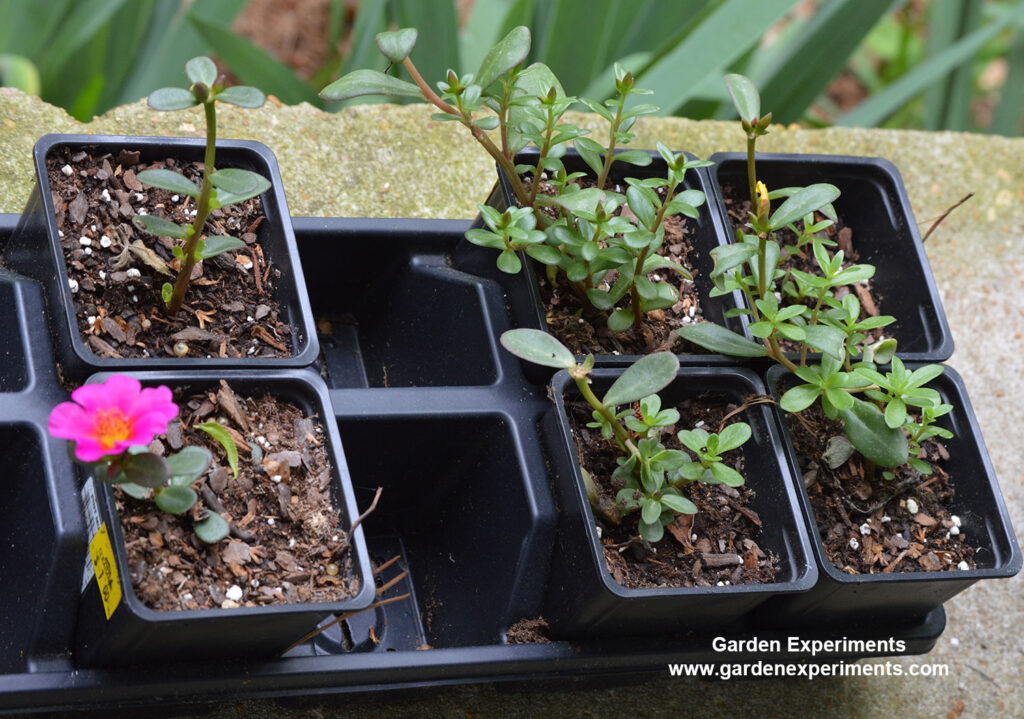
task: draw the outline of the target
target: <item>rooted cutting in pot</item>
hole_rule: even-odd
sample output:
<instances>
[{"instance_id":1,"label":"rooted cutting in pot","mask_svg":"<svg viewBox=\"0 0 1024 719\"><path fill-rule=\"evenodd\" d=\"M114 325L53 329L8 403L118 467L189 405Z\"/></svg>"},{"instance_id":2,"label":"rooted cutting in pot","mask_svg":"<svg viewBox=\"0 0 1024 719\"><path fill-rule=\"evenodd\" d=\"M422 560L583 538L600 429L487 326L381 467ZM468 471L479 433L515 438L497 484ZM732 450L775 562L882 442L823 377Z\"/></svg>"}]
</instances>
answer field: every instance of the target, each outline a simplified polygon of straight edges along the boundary
<instances>
[{"instance_id":1,"label":"rooted cutting in pot","mask_svg":"<svg viewBox=\"0 0 1024 719\"><path fill-rule=\"evenodd\" d=\"M231 234L242 240L246 246L207 259L197 264L183 311L171 318L165 314L161 286L171 278L179 262L171 251L176 242L167 237L155 238L133 226L132 219L142 213L185 224L193 219L194 201L186 196L143 185L136 176L145 169L176 168L197 181L201 175L202 163L181 163L171 158L151 162L141 161L139 151L103 153L63 146L52 152L46 161L70 287L74 296L78 328L91 350L100 357L290 357L293 352L292 329L274 297L280 272L264 253L257 232L264 219L260 198L212 211L206 227L209 237Z\"/></svg>"},{"instance_id":2,"label":"rooted cutting in pot","mask_svg":"<svg viewBox=\"0 0 1024 719\"><path fill-rule=\"evenodd\" d=\"M761 519L750 506L756 493L749 487L691 482L681 491L697 508L696 515L679 514L665 527L667 531L659 542L649 543L641 540L627 522L612 520L619 517L614 511L595 513L608 570L618 583L629 588L674 586L687 587L773 582L778 566L778 558L758 546ZM580 465L590 475L600 495L600 507L613 507L622 484L612 478L615 466L615 448L596 431L587 427L592 412L586 402L574 401L567 404ZM679 413L678 422L661 428L668 449L687 450L673 435L680 429L702 429L720 435L727 425L743 420L742 408L699 398L685 400L674 407ZM722 453L725 463L741 474L747 470L742 448ZM639 403L634 403L634 411L639 412Z\"/></svg>"},{"instance_id":3,"label":"rooted cutting in pot","mask_svg":"<svg viewBox=\"0 0 1024 719\"><path fill-rule=\"evenodd\" d=\"M211 546L194 536L189 518L156 512L150 502L141 502L118 491L118 504L133 585L141 602L154 609L169 610L314 602L336 602L356 595L362 587L353 567L353 554L346 528L341 527L342 516L331 500L332 470L319 417L308 416L294 404L266 395L256 397L238 396L223 381L218 389L176 397L182 407L182 418L150 447L160 452L191 444L206 445L216 457L211 469L193 485L207 508L228 518L231 536ZM239 453L238 478L233 478L221 446L193 425L212 419L221 422L233 437Z\"/></svg>"}]
</instances>

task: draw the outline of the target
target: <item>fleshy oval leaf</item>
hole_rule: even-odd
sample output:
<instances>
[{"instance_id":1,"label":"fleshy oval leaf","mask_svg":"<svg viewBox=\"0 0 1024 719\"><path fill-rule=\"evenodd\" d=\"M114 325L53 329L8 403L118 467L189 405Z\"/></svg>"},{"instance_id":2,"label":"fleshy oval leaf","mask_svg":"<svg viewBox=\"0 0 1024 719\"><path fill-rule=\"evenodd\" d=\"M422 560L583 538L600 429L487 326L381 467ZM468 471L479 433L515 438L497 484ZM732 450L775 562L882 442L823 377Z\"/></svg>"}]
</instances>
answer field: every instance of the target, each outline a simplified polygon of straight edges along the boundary
<instances>
[{"instance_id":1,"label":"fleshy oval leaf","mask_svg":"<svg viewBox=\"0 0 1024 719\"><path fill-rule=\"evenodd\" d=\"M152 109L162 111L174 111L188 108L199 104L199 102L190 91L182 88L176 88L170 87L156 90L149 95L147 100L148 104Z\"/></svg>"},{"instance_id":2,"label":"fleshy oval leaf","mask_svg":"<svg viewBox=\"0 0 1024 719\"><path fill-rule=\"evenodd\" d=\"M617 406L640 400L661 390L675 379L679 366L678 358L674 354L667 352L659 352L642 358L625 370L609 389L602 400L606 405Z\"/></svg>"},{"instance_id":3,"label":"fleshy oval leaf","mask_svg":"<svg viewBox=\"0 0 1024 719\"><path fill-rule=\"evenodd\" d=\"M138 180L149 186L192 197L198 199L201 189L193 182L177 172L165 169L143 170L137 174Z\"/></svg>"},{"instance_id":4,"label":"fleshy oval leaf","mask_svg":"<svg viewBox=\"0 0 1024 719\"><path fill-rule=\"evenodd\" d=\"M572 369L576 367L576 358L564 345L551 335L540 330L523 328L506 331L500 338L501 344L510 352L520 358L540 365L562 369Z\"/></svg>"},{"instance_id":5,"label":"fleshy oval leaf","mask_svg":"<svg viewBox=\"0 0 1024 719\"><path fill-rule=\"evenodd\" d=\"M160 237L170 237L179 239L183 239L186 235L185 228L164 218L153 215L137 215L131 219L134 225L148 233Z\"/></svg>"},{"instance_id":6,"label":"fleshy oval leaf","mask_svg":"<svg viewBox=\"0 0 1024 719\"><path fill-rule=\"evenodd\" d=\"M908 457L908 442L901 428L889 428L883 414L874 405L855 398L852 407L839 413L844 421L844 432L858 452L879 466L894 467L904 464Z\"/></svg>"},{"instance_id":7,"label":"fleshy oval leaf","mask_svg":"<svg viewBox=\"0 0 1024 719\"><path fill-rule=\"evenodd\" d=\"M198 56L191 59L186 63L185 68L186 74L192 83L201 83L207 86L208 88L212 88L217 79L217 69L215 64L209 57L203 56Z\"/></svg>"},{"instance_id":8,"label":"fleshy oval leaf","mask_svg":"<svg viewBox=\"0 0 1024 719\"><path fill-rule=\"evenodd\" d=\"M214 544L227 537L230 530L228 523L218 513L210 512L205 519L193 524L193 531L200 540L208 544Z\"/></svg>"},{"instance_id":9,"label":"fleshy oval leaf","mask_svg":"<svg viewBox=\"0 0 1024 719\"><path fill-rule=\"evenodd\" d=\"M218 101L223 102L244 108L255 109L264 105L266 101L266 95L256 87L240 85L230 87L218 93L215 98Z\"/></svg>"},{"instance_id":10,"label":"fleshy oval leaf","mask_svg":"<svg viewBox=\"0 0 1024 719\"><path fill-rule=\"evenodd\" d=\"M196 502L199 498L191 487L178 485L171 485L156 492L154 499L157 506L163 511L172 514L182 514L190 509Z\"/></svg>"},{"instance_id":11,"label":"fleshy oval leaf","mask_svg":"<svg viewBox=\"0 0 1024 719\"><path fill-rule=\"evenodd\" d=\"M403 28L398 30L379 33L375 36L375 42L380 52L393 64L400 64L407 58L414 48L419 32L414 28Z\"/></svg>"},{"instance_id":12,"label":"fleshy oval leaf","mask_svg":"<svg viewBox=\"0 0 1024 719\"><path fill-rule=\"evenodd\" d=\"M523 25L514 28L500 41L488 51L473 79L484 91L500 77L511 69L525 60L531 48L531 34L529 29Z\"/></svg>"},{"instance_id":13,"label":"fleshy oval leaf","mask_svg":"<svg viewBox=\"0 0 1024 719\"><path fill-rule=\"evenodd\" d=\"M807 214L818 210L837 199L841 193L836 186L826 183L819 183L800 189L789 197L772 215L769 222L770 229L774 231L784 227L802 218Z\"/></svg>"},{"instance_id":14,"label":"fleshy oval leaf","mask_svg":"<svg viewBox=\"0 0 1024 719\"><path fill-rule=\"evenodd\" d=\"M751 123L760 118L760 97L758 89L752 81L744 75L736 74L728 74L723 78L734 105L741 119Z\"/></svg>"},{"instance_id":15,"label":"fleshy oval leaf","mask_svg":"<svg viewBox=\"0 0 1024 719\"><path fill-rule=\"evenodd\" d=\"M212 454L205 448L194 446L184 448L175 454L167 457L166 461L170 472L172 484L187 486L200 477L210 465L212 460Z\"/></svg>"},{"instance_id":16,"label":"fleshy oval leaf","mask_svg":"<svg viewBox=\"0 0 1024 719\"><path fill-rule=\"evenodd\" d=\"M323 99L339 101L366 95L382 95L421 98L422 94L418 86L414 84L385 74L374 70L362 69L345 75L327 86L319 94Z\"/></svg>"}]
</instances>

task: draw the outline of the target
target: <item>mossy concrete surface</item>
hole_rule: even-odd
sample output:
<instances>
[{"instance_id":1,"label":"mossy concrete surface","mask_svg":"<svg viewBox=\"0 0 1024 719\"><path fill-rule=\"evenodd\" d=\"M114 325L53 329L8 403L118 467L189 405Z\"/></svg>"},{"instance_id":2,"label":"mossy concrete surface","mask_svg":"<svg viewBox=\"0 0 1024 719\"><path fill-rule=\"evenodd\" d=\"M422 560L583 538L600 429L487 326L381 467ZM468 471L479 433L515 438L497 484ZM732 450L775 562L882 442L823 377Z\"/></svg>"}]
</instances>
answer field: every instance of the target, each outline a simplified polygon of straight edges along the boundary
<instances>
[{"instance_id":1,"label":"mossy concrete surface","mask_svg":"<svg viewBox=\"0 0 1024 719\"><path fill-rule=\"evenodd\" d=\"M947 604L948 627L930 655L890 660L906 674L932 663L948 666L948 676L799 679L712 683L655 676L612 688L588 689L547 683L541 691L509 691L491 686L465 686L425 693L354 698L301 708L264 701L221 704L206 717L314 717L627 716L729 716L770 717L822 715L860 717L1024 716L1024 577L1011 580L982 582ZM964 376L1017 530L1024 533L1024 459L1019 445L1024 420L1024 256L1024 140L966 134L879 130L774 128L758 145L764 151L884 156L900 168L921 228L970 191L976 196L950 216L926 243L957 347L950 364ZM432 121L425 106L368 105L328 114L306 105L287 108L273 101L259 111L222 107L220 137L260 140L277 153L292 215L449 218L472 218L494 180L493 163L457 126ZM0 89L0 212L21 212L32 185L32 144L45 132L200 136L203 130L200 112L157 113L139 103L118 108L83 126L61 110L13 90ZM647 118L638 123L635 147L652 147L656 141L706 157L715 151L743 149L742 134L736 123ZM578 115L573 121L597 129L596 116Z\"/></svg>"}]
</instances>

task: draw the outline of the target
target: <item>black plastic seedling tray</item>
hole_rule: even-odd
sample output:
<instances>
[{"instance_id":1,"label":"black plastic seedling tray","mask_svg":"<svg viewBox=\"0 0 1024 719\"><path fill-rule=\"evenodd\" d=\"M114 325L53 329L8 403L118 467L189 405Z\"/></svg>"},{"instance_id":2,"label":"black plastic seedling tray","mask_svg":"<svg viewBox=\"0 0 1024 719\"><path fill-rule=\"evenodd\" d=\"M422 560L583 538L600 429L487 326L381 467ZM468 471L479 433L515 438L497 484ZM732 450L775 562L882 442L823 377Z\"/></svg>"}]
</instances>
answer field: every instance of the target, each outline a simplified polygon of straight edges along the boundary
<instances>
[{"instance_id":1,"label":"black plastic seedling tray","mask_svg":"<svg viewBox=\"0 0 1024 719\"><path fill-rule=\"evenodd\" d=\"M524 681L590 674L666 673L668 662L717 662L853 660L870 654L844 653L815 657L715 653L710 635L698 633L514 645L505 640L510 624L539 614L554 540L556 506L538 433L539 422L551 406L544 388L525 381L517 359L499 349L497 337L510 326L504 294L497 282L452 269L452 254L470 223L457 221L297 219L294 224L322 349L320 370L326 381L359 506L365 509L378 486L385 488L378 509L363 522L369 550L376 563L398 556L381 579L410 573L385 596L410 595L408 599L354 617L278 659L175 663L117 668L78 668L70 655L85 552L85 524L77 498L78 481L61 443L46 436L46 418L54 404L67 398L57 379L40 284L0 271L0 454L5 470L0 489L0 573L6 589L0 597L0 712L221 701L248 697L320 695L509 680ZM811 626L769 629L750 623L731 631L729 638L808 638L902 639L904 655L929 652L946 626L942 608L913 623L882 627L875 623L824 630ZM8 239L19 217L0 214L0 245ZM44 468L58 478L51 493L42 479Z\"/></svg>"}]
</instances>

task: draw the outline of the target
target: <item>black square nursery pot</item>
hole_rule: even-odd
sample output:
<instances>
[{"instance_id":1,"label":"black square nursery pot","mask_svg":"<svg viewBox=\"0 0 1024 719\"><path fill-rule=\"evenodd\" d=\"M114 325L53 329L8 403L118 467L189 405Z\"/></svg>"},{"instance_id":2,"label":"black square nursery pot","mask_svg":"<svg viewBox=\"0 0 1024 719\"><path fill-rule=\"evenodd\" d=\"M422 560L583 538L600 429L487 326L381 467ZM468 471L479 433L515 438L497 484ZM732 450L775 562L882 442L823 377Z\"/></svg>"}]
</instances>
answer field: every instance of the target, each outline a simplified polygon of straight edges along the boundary
<instances>
[{"instance_id":1,"label":"black square nursery pot","mask_svg":"<svg viewBox=\"0 0 1024 719\"><path fill-rule=\"evenodd\" d=\"M16 229L2 251L8 267L43 284L57 360L65 379L81 383L92 373L112 371L192 370L202 368L293 368L309 366L316 361L319 348L280 173L273 153L262 143L226 139L217 143L218 166L245 169L259 173L270 180L271 188L260 196L266 220L256 230L258 240L280 275L276 282L275 298L281 309L282 319L290 325L293 350L291 357L260 357L224 358L186 357L112 358L99 356L82 340L76 318L75 298L71 290L60 241L46 165L47 155L59 148L95 148L102 152L139 151L143 162L173 157L184 162L202 162L205 146L205 139L49 134L38 139L33 152L36 182Z\"/></svg>"},{"instance_id":2,"label":"black square nursery pot","mask_svg":"<svg viewBox=\"0 0 1024 719\"><path fill-rule=\"evenodd\" d=\"M694 248L688 262L694 271L693 281L696 287L703 319L740 330L740 320L725 317L725 312L741 301L741 295L708 297L713 285L709 277L714 264L710 251L726 241L727 233L721 224L723 213L719 211L706 167L687 171L681 189L695 189L704 193L707 201L698 208L698 219L683 218L690 229L688 237ZM494 266L497 255L494 250L474 246L464 240L453 257L456 267L472 273L489 277L500 282L505 290L513 327L530 328L549 331L539 285L544 271L524 252L519 253L524 268L519 275L508 275L497 270ZM643 179L664 176L667 171L665 161L657 151L648 150L653 162L643 167L623 164L612 166L615 174ZM486 203L500 211L517 204L507 176L498 166L498 180ZM682 365L712 365L735 364L735 360L719 354L707 353L693 345L694 353L677 354ZM639 359L641 355L596 354L595 367L627 367ZM567 172L593 173L575 149L570 149L562 159ZM523 369L529 381L544 385L550 378L552 371L524 362ZM536 166L538 149L530 148L515 155L514 163ZM482 227L483 221L478 217L473 226Z\"/></svg>"},{"instance_id":3,"label":"black square nursery pot","mask_svg":"<svg viewBox=\"0 0 1024 719\"><path fill-rule=\"evenodd\" d=\"M950 457L945 464L955 491L952 513L961 518L960 532L975 549L976 569L962 570L951 567L948 571L863 574L848 574L836 567L826 554L812 505L802 482L797 482L801 508L810 532L814 558L818 566L818 583L804 594L781 597L758 608L757 617L767 626L804 626L847 627L906 624L920 618L980 580L1012 577L1022 569L1022 557L996 477L962 379L955 370L946 366L945 373L929 384L939 392L942 402L953 404L954 410L936 422L954 432L954 439L943 440ZM787 425L780 409L773 405L772 409L781 431L786 458L793 476L799 478L802 474ZM778 384L791 376L782 366L774 366L767 372L766 383L775 398L779 397ZM908 371L922 366L908 364Z\"/></svg>"},{"instance_id":4,"label":"black square nursery pot","mask_svg":"<svg viewBox=\"0 0 1024 719\"><path fill-rule=\"evenodd\" d=\"M756 493L752 507L763 522L757 545L780 559L775 583L697 587L627 588L616 581L608 570L583 481L565 405L566 399L579 395L567 371L556 374L548 388L556 406L544 416L541 424L560 510L556 540L543 613L554 637L582 639L612 635L704 633L725 629L743 630L743 616L771 597L805 591L814 585L818 573L811 558L809 537L801 519L797 496L771 413L764 403L751 406L738 416L752 427L752 438L743 447L746 482ZM742 404L746 396L765 394L761 380L748 369L682 367L673 383L658 393L667 408L685 399L709 395L709 401ZM599 397L624 370L609 369L593 371L594 388Z\"/></svg>"},{"instance_id":5,"label":"black square nursery pot","mask_svg":"<svg viewBox=\"0 0 1024 719\"><path fill-rule=\"evenodd\" d=\"M101 525L106 527L109 549L92 554L113 559L114 572L107 572L119 584L120 600L109 599L106 607L95 575L83 589L79 608L73 658L76 666L136 665L175 661L218 659L240 661L277 656L330 615L365 608L373 602L376 590L362 525L350 537L353 574L360 579L359 593L342 601L217 609L158 611L145 606L134 593L112 486L88 477L82 494L89 526L89 540L106 549L97 533ZM267 393L300 407L307 416L318 415L331 464L331 495L346 527L359 515L327 388L317 375L305 370L264 371L257 374L240 370L223 372L195 372L182 380L182 375L163 372L132 373L145 386L164 384L196 390L217 386L221 379L227 380L237 393L249 395ZM96 375L92 380L103 381L108 375Z\"/></svg>"},{"instance_id":6,"label":"black square nursery pot","mask_svg":"<svg viewBox=\"0 0 1024 719\"><path fill-rule=\"evenodd\" d=\"M835 185L842 193L834 204L839 220L853 231L852 242L859 255L859 262L874 265L877 272L871 281L881 314L892 315L897 321L882 331L897 339L899 357L906 361L945 361L953 354L954 345L937 288L901 176L894 164L882 158L774 153L758 153L756 163L758 179L766 183L769 191L785 187L827 183ZM724 187L738 188L744 198L747 194L747 157L745 153L715 153L710 160L716 164L708 168L720 225L727 233L726 242L732 241L736 232L727 211Z\"/></svg>"}]
</instances>

